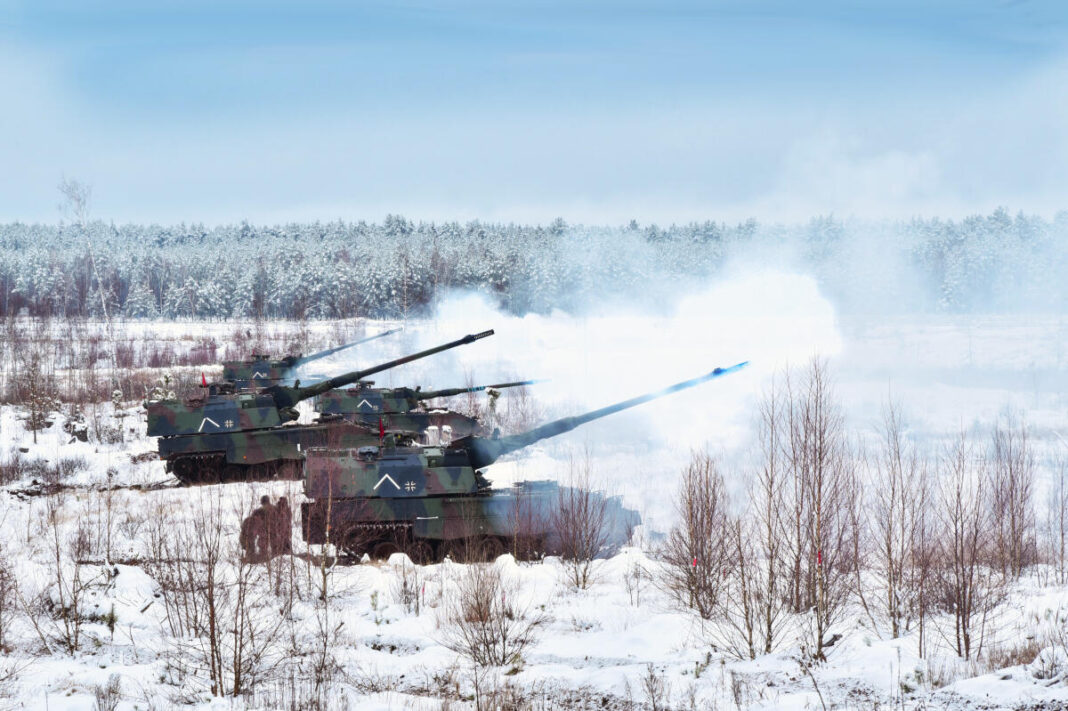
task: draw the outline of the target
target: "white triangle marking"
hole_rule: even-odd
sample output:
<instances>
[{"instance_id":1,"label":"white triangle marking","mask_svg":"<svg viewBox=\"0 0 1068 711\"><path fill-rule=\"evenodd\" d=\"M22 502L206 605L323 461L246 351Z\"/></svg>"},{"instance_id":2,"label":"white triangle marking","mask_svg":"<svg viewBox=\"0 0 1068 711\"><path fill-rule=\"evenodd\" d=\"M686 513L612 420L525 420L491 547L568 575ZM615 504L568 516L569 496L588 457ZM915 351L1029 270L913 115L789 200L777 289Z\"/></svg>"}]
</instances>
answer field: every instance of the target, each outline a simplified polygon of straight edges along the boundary
<instances>
[{"instance_id":1,"label":"white triangle marking","mask_svg":"<svg viewBox=\"0 0 1068 711\"><path fill-rule=\"evenodd\" d=\"M387 474L382 477L374 487L374 490L377 490L382 483L387 480L397 489L399 490L400 486L394 481L390 475Z\"/></svg>"}]
</instances>

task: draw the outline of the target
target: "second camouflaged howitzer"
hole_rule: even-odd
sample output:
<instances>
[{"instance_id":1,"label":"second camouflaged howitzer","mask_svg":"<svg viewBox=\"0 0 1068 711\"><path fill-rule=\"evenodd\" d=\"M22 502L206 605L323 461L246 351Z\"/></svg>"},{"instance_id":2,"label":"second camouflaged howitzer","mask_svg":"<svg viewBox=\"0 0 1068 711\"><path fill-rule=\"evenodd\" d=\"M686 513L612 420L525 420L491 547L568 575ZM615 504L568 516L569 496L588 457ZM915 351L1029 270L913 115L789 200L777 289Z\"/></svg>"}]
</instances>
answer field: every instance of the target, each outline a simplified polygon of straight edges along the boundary
<instances>
[{"instance_id":1,"label":"second camouflaged howitzer","mask_svg":"<svg viewBox=\"0 0 1068 711\"><path fill-rule=\"evenodd\" d=\"M406 387L385 389L372 387L373 383L360 383L358 387L334 390L325 393L316 400L315 408L320 414L340 416L351 422L388 432L429 433L431 444L480 433L484 430L482 424L473 417L449 410L425 409L420 406L433 399L477 392L527 386L541 381L535 380L436 390L424 390Z\"/></svg>"},{"instance_id":2,"label":"second camouflaged howitzer","mask_svg":"<svg viewBox=\"0 0 1068 711\"><path fill-rule=\"evenodd\" d=\"M489 330L362 370L351 372L307 386L301 386L299 382L292 386L275 385L256 392L238 393L219 393L215 386L210 387L207 396L185 400L158 400L144 403L147 413L148 435L158 437L159 456L167 462L167 469L185 482L223 481L237 478L260 479L278 476L276 464L299 461L301 447L326 444L330 434L341 432L358 436L361 443L368 440L366 429L349 425L334 427L324 424L300 427L280 427L299 418L295 405L302 401L377 373L493 335L493 330Z\"/></svg>"},{"instance_id":3,"label":"second camouflaged howitzer","mask_svg":"<svg viewBox=\"0 0 1068 711\"><path fill-rule=\"evenodd\" d=\"M311 449L306 453L304 489L309 502L302 505L303 535L309 543L331 542L355 554L383 557L404 550L414 562L425 563L450 555L455 559L490 559L507 549L519 552L559 552L560 541L552 523L555 509L570 496L592 496L602 502L602 494L563 487L553 482L522 482L508 489L493 490L480 471L505 455L609 415L737 371L745 366L746 362L727 368L718 368L702 376L578 416L563 418L519 434L506 437L465 437L446 446L394 447L387 436L382 446L370 445L347 449L333 448ZM625 543L640 518L636 512L624 508L617 498L606 501L607 550Z\"/></svg>"},{"instance_id":4,"label":"second camouflaged howitzer","mask_svg":"<svg viewBox=\"0 0 1068 711\"><path fill-rule=\"evenodd\" d=\"M250 360L223 362L222 381L233 383L234 387L239 390L273 385L292 380L297 369L306 364L332 355L346 349L399 332L401 328L394 328L360 340L307 355L287 356L273 361L269 355L254 354Z\"/></svg>"}]
</instances>

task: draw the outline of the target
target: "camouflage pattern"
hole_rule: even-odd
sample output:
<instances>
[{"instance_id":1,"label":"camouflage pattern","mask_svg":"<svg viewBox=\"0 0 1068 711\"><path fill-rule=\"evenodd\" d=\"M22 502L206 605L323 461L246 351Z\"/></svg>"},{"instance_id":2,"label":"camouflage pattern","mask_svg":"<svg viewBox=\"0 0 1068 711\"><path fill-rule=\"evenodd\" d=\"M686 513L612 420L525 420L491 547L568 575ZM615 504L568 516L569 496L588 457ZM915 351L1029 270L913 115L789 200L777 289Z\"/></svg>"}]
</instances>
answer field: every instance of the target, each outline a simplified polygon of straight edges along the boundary
<instances>
[{"instance_id":1,"label":"camouflage pattern","mask_svg":"<svg viewBox=\"0 0 1068 711\"><path fill-rule=\"evenodd\" d=\"M440 428L449 427L454 438L483 433L482 424L474 418L455 412L443 409L428 410L423 408L424 403L430 400L470 393L530 385L539 382L535 380L522 381L458 388L424 391L418 388L402 388L384 389L372 387L370 383L359 383L357 387L330 391L316 399L315 408L318 413L339 415L354 423L377 428L380 422L386 431L421 433L433 426Z\"/></svg>"},{"instance_id":2,"label":"camouflage pattern","mask_svg":"<svg viewBox=\"0 0 1068 711\"><path fill-rule=\"evenodd\" d=\"M379 432L340 420L333 420L302 426L288 426L232 433L205 434L201 436L164 438L159 441L159 456L167 462L167 470L184 483L266 480L273 479L299 479L302 473L303 452L309 448L330 446L345 447L361 447L380 443Z\"/></svg>"},{"instance_id":3,"label":"camouflage pattern","mask_svg":"<svg viewBox=\"0 0 1068 711\"><path fill-rule=\"evenodd\" d=\"M149 436L157 436L160 456L168 462L168 469L183 481L224 481L235 476L235 471L224 465L239 465L247 478L272 478L276 473L271 466L257 471L247 469L254 464L282 463L299 459L301 448L322 445L325 433L306 427L283 427L285 423L295 421L299 416L295 404L382 371L490 336L494 331L489 330L366 369L345 374L306 387L275 385L253 393L235 392L232 385L212 385L204 397L185 400L162 400L145 402ZM365 431L353 427L340 428L326 423L347 442L363 442ZM189 458L189 462L176 466L177 460ZM359 432L356 440L352 440L353 432Z\"/></svg>"},{"instance_id":4,"label":"camouflage pattern","mask_svg":"<svg viewBox=\"0 0 1068 711\"><path fill-rule=\"evenodd\" d=\"M358 448L309 449L305 455L304 490L309 502L302 506L304 540L322 544L329 534L333 542L356 553L384 554L396 550L405 550L414 559L436 558L455 551L455 543L462 543L470 549L497 551L524 538L526 546L553 553L554 539L550 515L560 495L569 491L551 482L527 482L505 490L494 490L479 471L503 456L544 439L568 432L583 424L736 371L747 364L743 363L727 368L718 368L703 376L581 415L560 419L514 436L487 438L468 436L445 446L389 446L365 445ZM617 499L610 502L609 550L625 543L633 526L640 520L637 513L623 508Z\"/></svg>"},{"instance_id":5,"label":"camouflage pattern","mask_svg":"<svg viewBox=\"0 0 1068 711\"><path fill-rule=\"evenodd\" d=\"M324 358L351 347L399 332L400 328L388 330L367 338L305 356L287 356L273 361L269 355L254 354L250 360L240 361L223 361L222 380L232 383L238 390L264 387L292 381L297 368L311 362Z\"/></svg>"}]
</instances>

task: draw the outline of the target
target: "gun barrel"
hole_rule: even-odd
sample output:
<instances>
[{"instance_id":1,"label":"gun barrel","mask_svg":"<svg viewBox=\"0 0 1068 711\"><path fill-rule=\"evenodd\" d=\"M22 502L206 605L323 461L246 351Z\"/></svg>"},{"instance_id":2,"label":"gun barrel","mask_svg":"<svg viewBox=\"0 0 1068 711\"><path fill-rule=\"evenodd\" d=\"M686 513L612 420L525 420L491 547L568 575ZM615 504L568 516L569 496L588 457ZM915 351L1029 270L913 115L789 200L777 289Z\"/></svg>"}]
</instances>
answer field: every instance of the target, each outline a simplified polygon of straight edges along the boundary
<instances>
[{"instance_id":1,"label":"gun barrel","mask_svg":"<svg viewBox=\"0 0 1068 711\"><path fill-rule=\"evenodd\" d=\"M334 354L340 351L380 338L400 332L402 328L395 328L387 330L366 338L325 350L306 356L301 356L294 361L293 367L299 366Z\"/></svg>"},{"instance_id":2,"label":"gun barrel","mask_svg":"<svg viewBox=\"0 0 1068 711\"><path fill-rule=\"evenodd\" d=\"M491 329L477 334L470 334L460 339L365 369L344 374L304 387L294 387L274 386L266 390L272 395L279 408L291 407L299 402L332 389L353 383L374 374L463 345L469 344L492 335L495 332Z\"/></svg>"},{"instance_id":3,"label":"gun barrel","mask_svg":"<svg viewBox=\"0 0 1068 711\"><path fill-rule=\"evenodd\" d=\"M584 424L694 386L737 371L748 365L748 360L729 367L716 369L702 376L678 383L658 391L642 395L580 415L559 419L525 432L496 439L471 438L470 455L473 468L478 469L489 465L505 454L518 450L544 439L568 432Z\"/></svg>"},{"instance_id":4,"label":"gun barrel","mask_svg":"<svg viewBox=\"0 0 1068 711\"><path fill-rule=\"evenodd\" d=\"M513 382L458 388L446 389L431 391L417 391L413 392L413 397L417 400L426 400L441 397L449 397L462 394L483 391L489 389L500 389L530 385L543 381L540 380L526 380Z\"/></svg>"}]
</instances>

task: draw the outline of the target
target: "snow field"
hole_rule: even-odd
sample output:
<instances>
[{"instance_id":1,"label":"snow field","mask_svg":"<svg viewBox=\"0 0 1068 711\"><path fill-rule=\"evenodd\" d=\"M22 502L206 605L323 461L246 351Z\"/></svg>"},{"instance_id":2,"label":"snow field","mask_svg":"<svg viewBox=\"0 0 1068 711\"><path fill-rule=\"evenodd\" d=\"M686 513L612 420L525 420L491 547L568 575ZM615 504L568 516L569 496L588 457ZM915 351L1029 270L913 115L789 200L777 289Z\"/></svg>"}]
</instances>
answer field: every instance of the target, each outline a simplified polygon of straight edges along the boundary
<instances>
[{"instance_id":1,"label":"snow field","mask_svg":"<svg viewBox=\"0 0 1068 711\"><path fill-rule=\"evenodd\" d=\"M659 562L637 547L601 563L596 582L586 591L569 588L558 559L519 564L506 555L495 563L518 597L517 607L547 617L518 666L478 672L442 644L442 606L456 595L463 567L448 562L415 568L401 554L385 563L334 566L331 574L331 613L341 626L330 648L342 672L330 684L332 708L474 708L474 689L517 689L537 708L611 707L649 709L659 679L669 708L748 708L830 708L975 708L1055 708L1068 702L1063 676L1048 677L1049 660L1064 655L1054 642L1068 612L1068 592L1049 568L1035 568L1014 585L991 619L989 643L1009 665L1001 670L956 660L946 646L949 618L937 619L929 658L917 658L915 637L883 640L854 603L835 631L843 634L825 664L804 672L793 644L752 661L739 661L712 647L715 636L654 583ZM837 317L828 310L828 339L812 338L811 323L796 330L789 349L767 354L771 362L650 408L622 414L494 464L488 475L498 486L522 479L565 478L574 462L588 458L595 476L644 514L646 543L673 525L672 498L690 449L707 446L727 464L735 491L744 490L753 403L773 372L838 339L830 364L851 427L870 436L888 392L901 402L908 418L908 436L936 451L962 427L988 424L1010 407L1029 424L1040 463L1036 508L1043 511L1047 475L1063 451L1067 423L1061 317L925 317L873 320ZM127 418L123 443L68 442L61 414L34 446L13 405L0 406L0 462L22 447L24 459L79 460L58 503L58 529L63 540L86 528L93 543L82 568L88 584L83 648L72 656L54 647L46 654L30 617L18 605L4 633L7 652L0 657L2 707L93 709L95 689L119 673L123 692L119 708L274 708L297 691L287 678L307 679L317 633L315 583L319 550L308 551L295 534L293 572L300 589L274 654L280 666L246 698L216 699L190 653L169 633L146 542L154 521L188 527L207 506L217 506L228 545L235 545L240 520L264 492L300 503L299 483L241 484L190 489L174 487L158 461L134 463L130 456L155 449L137 418ZM379 384L444 387L513 376L554 378L533 390L547 418L571 414L696 375L692 368L727 355L693 356L712 342L672 340L687 319L660 324L666 337L634 343L653 322L620 336L619 321L507 317L463 301L462 318L410 324L403 338L355 353L360 363L374 363L488 327L498 328L497 339L379 376ZM1 551L27 599L47 591L55 577L46 498L26 478L0 488ZM253 323L123 324L127 337L171 338L186 348L207 335L224 342L232 333ZM305 328L306 352L336 344L331 322L267 325L278 345ZM419 613L397 591L413 570L419 581ZM637 564L652 572L636 600L624 579ZM108 483L125 487L111 492L110 565L106 561ZM717 340L728 341L747 327L719 322ZM350 361L331 359L320 364L326 376L344 372ZM256 580L255 595L274 600L267 580ZM647 346L652 341L677 344L682 354ZM600 355L574 360L584 343ZM629 356L611 361L608 355L618 346ZM99 418L108 421L110 404L104 404ZM388 324L367 323L369 333ZM105 620L114 609L114 631Z\"/></svg>"}]
</instances>

